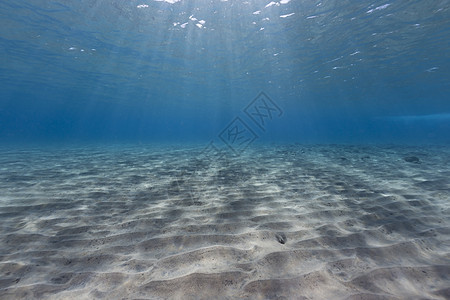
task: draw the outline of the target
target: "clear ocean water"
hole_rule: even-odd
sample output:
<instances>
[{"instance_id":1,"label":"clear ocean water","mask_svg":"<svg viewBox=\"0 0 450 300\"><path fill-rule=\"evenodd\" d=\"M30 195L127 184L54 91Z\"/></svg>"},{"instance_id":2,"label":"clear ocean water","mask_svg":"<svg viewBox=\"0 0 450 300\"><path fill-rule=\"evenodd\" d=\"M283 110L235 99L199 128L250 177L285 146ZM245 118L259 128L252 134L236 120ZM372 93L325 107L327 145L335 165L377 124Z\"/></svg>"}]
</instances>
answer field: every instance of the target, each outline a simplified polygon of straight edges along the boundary
<instances>
[{"instance_id":1,"label":"clear ocean water","mask_svg":"<svg viewBox=\"0 0 450 300\"><path fill-rule=\"evenodd\" d=\"M0 5L0 60L0 142L133 142L210 142L236 117L242 117L244 108L261 92L266 93L283 111L282 116L269 122L263 132L249 119L243 119L259 137L258 142L272 141L310 143L450 143L450 119L450 14L448 1L175 1L4 1Z\"/></svg>"},{"instance_id":2,"label":"clear ocean water","mask_svg":"<svg viewBox=\"0 0 450 300\"><path fill-rule=\"evenodd\" d=\"M450 299L450 0L441 0L127 0L1 0L0 5L0 299Z\"/></svg>"}]
</instances>

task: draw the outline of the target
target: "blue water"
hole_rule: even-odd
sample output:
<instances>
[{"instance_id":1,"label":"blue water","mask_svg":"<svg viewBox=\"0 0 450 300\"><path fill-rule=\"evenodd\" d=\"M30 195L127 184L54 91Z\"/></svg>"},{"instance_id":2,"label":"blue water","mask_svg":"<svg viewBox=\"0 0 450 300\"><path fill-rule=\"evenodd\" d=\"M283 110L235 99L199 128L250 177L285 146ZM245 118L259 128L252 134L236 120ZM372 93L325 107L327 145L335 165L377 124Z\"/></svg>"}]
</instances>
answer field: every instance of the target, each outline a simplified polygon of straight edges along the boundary
<instances>
[{"instance_id":1,"label":"blue water","mask_svg":"<svg viewBox=\"0 0 450 300\"><path fill-rule=\"evenodd\" d=\"M42 143L55 142L203 142L223 142L219 135L237 116L258 137L254 142L352 143L447 144L450 139L450 1L266 1L149 1L61 1L20 1L2 0L0 6L0 142ZM267 107L264 128L255 123L244 110L258 95L263 92L281 109L269 117Z\"/></svg>"},{"instance_id":2,"label":"blue water","mask_svg":"<svg viewBox=\"0 0 450 300\"><path fill-rule=\"evenodd\" d=\"M450 60L450 0L179 0L0 0L0 299L406 299L450 299Z\"/></svg>"}]
</instances>

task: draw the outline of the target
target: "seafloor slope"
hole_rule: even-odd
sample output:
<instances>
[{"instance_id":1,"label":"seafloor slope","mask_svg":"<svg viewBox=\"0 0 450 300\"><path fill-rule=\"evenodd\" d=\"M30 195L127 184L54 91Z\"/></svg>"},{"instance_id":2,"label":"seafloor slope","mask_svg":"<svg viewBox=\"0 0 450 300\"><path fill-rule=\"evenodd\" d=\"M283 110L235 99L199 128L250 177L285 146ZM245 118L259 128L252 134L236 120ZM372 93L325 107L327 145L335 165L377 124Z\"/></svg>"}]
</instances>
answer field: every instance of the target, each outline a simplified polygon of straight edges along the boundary
<instances>
[{"instance_id":1,"label":"seafloor slope","mask_svg":"<svg viewBox=\"0 0 450 300\"><path fill-rule=\"evenodd\" d=\"M93 299L97 298L114 299L235 299L445 299L450 297L450 148L430 148L333 146L310 146L292 145L252 148L237 157L203 157L199 150L156 147L45 149L24 149L2 148L0 153L0 299Z\"/></svg>"}]
</instances>

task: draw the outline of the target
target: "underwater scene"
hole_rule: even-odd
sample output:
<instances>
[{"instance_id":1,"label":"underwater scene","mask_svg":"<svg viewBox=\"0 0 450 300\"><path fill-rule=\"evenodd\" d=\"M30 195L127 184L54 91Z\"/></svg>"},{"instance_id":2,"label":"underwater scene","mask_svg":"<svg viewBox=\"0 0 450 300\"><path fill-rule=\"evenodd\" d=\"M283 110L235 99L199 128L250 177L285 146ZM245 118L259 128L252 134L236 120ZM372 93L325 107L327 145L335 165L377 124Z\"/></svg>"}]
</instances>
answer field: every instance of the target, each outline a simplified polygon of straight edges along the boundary
<instances>
[{"instance_id":1,"label":"underwater scene","mask_svg":"<svg viewBox=\"0 0 450 300\"><path fill-rule=\"evenodd\" d=\"M450 0L358 0L35 0L23 1L1 0L0 13L0 299L450 299Z\"/></svg>"}]
</instances>

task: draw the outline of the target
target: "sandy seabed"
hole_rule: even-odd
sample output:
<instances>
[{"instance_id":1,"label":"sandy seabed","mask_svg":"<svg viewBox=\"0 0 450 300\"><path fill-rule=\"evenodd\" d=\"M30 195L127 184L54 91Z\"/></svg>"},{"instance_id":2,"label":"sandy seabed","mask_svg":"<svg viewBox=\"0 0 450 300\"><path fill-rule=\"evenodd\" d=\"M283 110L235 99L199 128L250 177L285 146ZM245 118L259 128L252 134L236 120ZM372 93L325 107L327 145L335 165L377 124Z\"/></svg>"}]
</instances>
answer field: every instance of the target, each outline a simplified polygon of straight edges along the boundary
<instances>
[{"instance_id":1,"label":"sandy seabed","mask_svg":"<svg viewBox=\"0 0 450 300\"><path fill-rule=\"evenodd\" d=\"M156 147L103 147L0 149L0 299L354 299L450 299L450 148L440 147L278 145L248 149L238 157L228 155L203 157L202 148Z\"/></svg>"}]
</instances>

